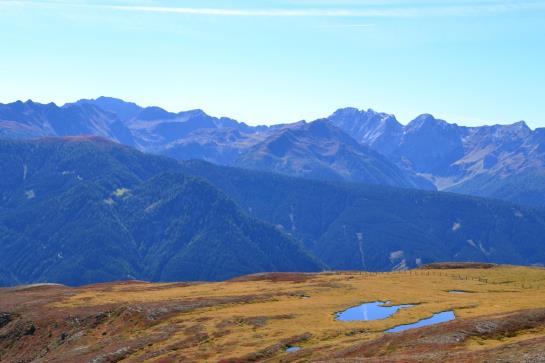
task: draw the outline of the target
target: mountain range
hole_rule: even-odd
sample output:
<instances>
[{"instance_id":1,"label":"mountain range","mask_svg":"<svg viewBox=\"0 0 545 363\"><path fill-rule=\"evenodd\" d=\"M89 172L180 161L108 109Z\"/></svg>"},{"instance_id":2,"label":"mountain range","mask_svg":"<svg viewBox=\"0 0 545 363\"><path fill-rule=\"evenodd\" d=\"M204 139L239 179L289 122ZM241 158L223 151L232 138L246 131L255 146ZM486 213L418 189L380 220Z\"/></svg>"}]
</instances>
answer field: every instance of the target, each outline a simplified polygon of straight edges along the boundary
<instances>
[{"instance_id":1,"label":"mountain range","mask_svg":"<svg viewBox=\"0 0 545 363\"><path fill-rule=\"evenodd\" d=\"M172 113L157 107L143 107L117 99L102 97L95 100L83 100L60 106L29 101L0 105L0 285L40 282L59 282L74 285L124 279L140 279L154 281L199 280L220 280L248 273L268 271L316 271L327 269L385 271L416 267L425 263L450 260L545 265L545 207L544 129L531 130L524 122L503 126L463 127L423 114L404 127L393 115L350 108L341 109L324 119L269 126L250 126L232 119L211 117L201 110Z\"/></svg>"},{"instance_id":2,"label":"mountain range","mask_svg":"<svg viewBox=\"0 0 545 363\"><path fill-rule=\"evenodd\" d=\"M441 192L337 181L322 181L248 169L220 166L201 161L182 161L143 153L133 148L98 137L82 136L0 141L0 286L41 282L56 282L74 285L113 280L138 279L153 281L218 280L249 273L268 271L317 271L325 269L346 269L380 271L404 269L435 261L480 261L545 265L545 211L501 201Z\"/></svg>"},{"instance_id":3,"label":"mountain range","mask_svg":"<svg viewBox=\"0 0 545 363\"><path fill-rule=\"evenodd\" d=\"M468 127L451 124L427 114L421 115L406 125L401 125L393 115L350 108L339 109L328 117L310 123L305 121L269 126L250 126L232 119L211 117L201 110L172 113L158 107L143 107L116 98L100 97L63 105L41 104L30 101L0 105L0 138L24 139L48 136L64 136L89 135L102 136L147 152L169 156L180 160L199 159L222 165L277 172L293 176L334 181L347 181L432 190L440 190L502 199L537 206L545 206L545 128L532 130L523 122L507 125Z\"/></svg>"},{"instance_id":4,"label":"mountain range","mask_svg":"<svg viewBox=\"0 0 545 363\"><path fill-rule=\"evenodd\" d=\"M202 179L183 174L176 160L146 154L101 138L91 137L71 137L67 138L49 138L30 141L0 141L0 286L39 282L55 282L75 285L113 280L140 279L159 281L200 280L217 280L259 271L318 271L324 266L302 249L299 243L270 224L259 221L243 212L229 197Z\"/></svg>"},{"instance_id":5,"label":"mountain range","mask_svg":"<svg viewBox=\"0 0 545 363\"><path fill-rule=\"evenodd\" d=\"M405 126L399 123L394 116L369 110L365 111L352 108L345 108L337 111L327 119L332 123L342 129L359 142L374 149L396 164L430 180L440 190L504 199L521 203L536 205L545 205L545 128L531 129L522 121L509 125L501 125L474 127L467 127L451 124L427 114L421 115Z\"/></svg>"}]
</instances>

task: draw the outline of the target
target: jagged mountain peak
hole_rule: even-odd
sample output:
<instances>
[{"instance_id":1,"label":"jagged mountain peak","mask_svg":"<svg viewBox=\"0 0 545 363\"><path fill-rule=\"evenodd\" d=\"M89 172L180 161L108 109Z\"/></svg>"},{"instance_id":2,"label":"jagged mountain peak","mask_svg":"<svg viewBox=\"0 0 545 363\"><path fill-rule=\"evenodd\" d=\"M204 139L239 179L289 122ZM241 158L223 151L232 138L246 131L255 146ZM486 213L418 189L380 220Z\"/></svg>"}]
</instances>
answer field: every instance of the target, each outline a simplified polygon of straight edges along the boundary
<instances>
[{"instance_id":1,"label":"jagged mountain peak","mask_svg":"<svg viewBox=\"0 0 545 363\"><path fill-rule=\"evenodd\" d=\"M408 124L406 129L409 130L417 128L435 127L450 128L455 128L459 126L453 122L453 124L449 123L442 119L435 118L432 114L425 113L418 116Z\"/></svg>"},{"instance_id":2,"label":"jagged mountain peak","mask_svg":"<svg viewBox=\"0 0 545 363\"><path fill-rule=\"evenodd\" d=\"M92 99L81 99L74 103L77 104L93 104L106 110L111 109L117 109L121 107L125 108L130 107L140 109L142 109L142 107L133 102L123 100L119 98L106 96L99 96L98 98Z\"/></svg>"},{"instance_id":3,"label":"jagged mountain peak","mask_svg":"<svg viewBox=\"0 0 545 363\"><path fill-rule=\"evenodd\" d=\"M122 99L114 97L106 96L99 96L99 97L94 100L94 101L105 102L116 102L121 103L137 105L135 103L131 102L125 101Z\"/></svg>"},{"instance_id":4,"label":"jagged mountain peak","mask_svg":"<svg viewBox=\"0 0 545 363\"><path fill-rule=\"evenodd\" d=\"M181 114L186 115L190 117L210 117L204 110L200 109L192 109L194 110L183 111L178 113L179 115Z\"/></svg>"},{"instance_id":5,"label":"jagged mountain peak","mask_svg":"<svg viewBox=\"0 0 545 363\"><path fill-rule=\"evenodd\" d=\"M82 99L74 103L79 105L86 104L91 104L111 113L115 114L120 121L124 123L134 118L143 108L132 102L128 102L118 98L103 96L101 96L95 99Z\"/></svg>"},{"instance_id":6,"label":"jagged mountain peak","mask_svg":"<svg viewBox=\"0 0 545 363\"><path fill-rule=\"evenodd\" d=\"M57 106L54 102L44 103L37 102L30 99L29 99L25 101L24 102L19 100L5 105L6 106L18 108L24 108L28 110L40 110L48 108L57 108L60 106Z\"/></svg>"},{"instance_id":7,"label":"jagged mountain peak","mask_svg":"<svg viewBox=\"0 0 545 363\"><path fill-rule=\"evenodd\" d=\"M25 101L18 100L14 102L5 104L5 106L17 108L24 108L31 109L43 106L45 106L46 105L36 102L35 102L30 99L29 99Z\"/></svg>"},{"instance_id":8,"label":"jagged mountain peak","mask_svg":"<svg viewBox=\"0 0 545 363\"><path fill-rule=\"evenodd\" d=\"M291 137L295 137L301 139L312 139L315 143L324 142L341 142L349 145L360 146L357 142L338 127L334 125L327 119L319 119L311 122L302 121L295 124L292 124L278 130L276 137L283 135L291 135Z\"/></svg>"},{"instance_id":9,"label":"jagged mountain peak","mask_svg":"<svg viewBox=\"0 0 545 363\"><path fill-rule=\"evenodd\" d=\"M374 109L370 108L366 110L362 109L361 110L351 107L336 110L333 114L328 117L328 119L338 126L342 124L346 127L348 126L352 128L365 127L371 127L386 123L394 124L397 126L402 127L394 115L382 112L375 111Z\"/></svg>"},{"instance_id":10,"label":"jagged mountain peak","mask_svg":"<svg viewBox=\"0 0 545 363\"><path fill-rule=\"evenodd\" d=\"M329 122L338 127L359 143L369 146L382 153L387 155L394 149L390 146L397 143L403 132L403 126L397 120L394 115L378 112L372 109L364 110L358 110L354 108L339 109L328 118Z\"/></svg>"},{"instance_id":11,"label":"jagged mountain peak","mask_svg":"<svg viewBox=\"0 0 545 363\"><path fill-rule=\"evenodd\" d=\"M335 111L330 117L347 117L359 115L360 111L358 108L352 107L343 107L345 108L340 108Z\"/></svg>"},{"instance_id":12,"label":"jagged mountain peak","mask_svg":"<svg viewBox=\"0 0 545 363\"><path fill-rule=\"evenodd\" d=\"M363 119L370 119L374 121L385 119L395 120L397 121L394 115L382 112L378 112L371 108L366 109L360 109L353 107L347 107L338 109L332 114L328 118L328 119L353 117L357 118L361 121Z\"/></svg>"},{"instance_id":13,"label":"jagged mountain peak","mask_svg":"<svg viewBox=\"0 0 545 363\"><path fill-rule=\"evenodd\" d=\"M329 123L327 119L320 119L301 125L301 129L308 131L312 136L321 137L328 137L334 134L338 134L342 132L341 130L334 126Z\"/></svg>"},{"instance_id":14,"label":"jagged mountain peak","mask_svg":"<svg viewBox=\"0 0 545 363\"><path fill-rule=\"evenodd\" d=\"M530 129L526 122L524 120L520 120L520 121L513 123L512 126L516 126Z\"/></svg>"},{"instance_id":15,"label":"jagged mountain peak","mask_svg":"<svg viewBox=\"0 0 545 363\"><path fill-rule=\"evenodd\" d=\"M521 120L510 125L508 125L505 127L511 130L518 131L519 131L527 134L532 132L531 128L529 127L525 121Z\"/></svg>"},{"instance_id":16,"label":"jagged mountain peak","mask_svg":"<svg viewBox=\"0 0 545 363\"><path fill-rule=\"evenodd\" d=\"M520 139L520 140L528 138L534 133L525 121L520 121L510 124L497 124L490 126L485 126L473 128L476 135L482 135L491 140L497 140L494 142L500 142L505 141L509 139Z\"/></svg>"},{"instance_id":17,"label":"jagged mountain peak","mask_svg":"<svg viewBox=\"0 0 545 363\"><path fill-rule=\"evenodd\" d=\"M140 120L148 121L168 119L172 119L176 118L177 114L169 112L159 107L155 106L151 106L149 107L143 108L137 116Z\"/></svg>"}]
</instances>

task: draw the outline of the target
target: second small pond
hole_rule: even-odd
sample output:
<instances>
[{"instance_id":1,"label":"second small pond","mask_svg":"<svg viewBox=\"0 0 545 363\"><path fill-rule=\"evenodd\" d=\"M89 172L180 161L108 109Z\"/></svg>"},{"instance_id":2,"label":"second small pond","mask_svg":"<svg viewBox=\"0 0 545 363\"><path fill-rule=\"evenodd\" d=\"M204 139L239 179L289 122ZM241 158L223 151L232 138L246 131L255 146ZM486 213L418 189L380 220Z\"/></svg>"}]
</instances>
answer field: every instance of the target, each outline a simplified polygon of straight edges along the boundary
<instances>
[{"instance_id":1,"label":"second small pond","mask_svg":"<svg viewBox=\"0 0 545 363\"><path fill-rule=\"evenodd\" d=\"M388 333L392 333L399 332L420 327L432 325L436 324L450 321L456 318L454 311L446 311L434 314L432 317L425 319L420 320L414 323L401 325L392 328L385 331Z\"/></svg>"}]
</instances>

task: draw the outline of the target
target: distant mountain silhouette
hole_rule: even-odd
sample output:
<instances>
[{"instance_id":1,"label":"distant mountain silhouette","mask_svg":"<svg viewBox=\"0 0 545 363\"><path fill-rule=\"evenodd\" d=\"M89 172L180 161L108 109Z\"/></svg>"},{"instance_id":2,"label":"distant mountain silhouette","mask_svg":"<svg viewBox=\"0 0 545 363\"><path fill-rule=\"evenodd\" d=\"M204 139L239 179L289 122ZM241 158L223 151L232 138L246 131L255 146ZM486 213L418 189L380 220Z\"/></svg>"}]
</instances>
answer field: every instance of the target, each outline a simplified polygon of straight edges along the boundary
<instances>
[{"instance_id":1,"label":"distant mountain silhouette","mask_svg":"<svg viewBox=\"0 0 545 363\"><path fill-rule=\"evenodd\" d=\"M410 187L434 189L431 183L409 171L401 170L390 161L365 146L360 145L340 130L322 121L272 127L252 127L228 118L211 117L201 110L194 110L176 113L169 112L157 107L142 107L113 98L101 97L95 100L83 100L60 107L53 105L30 104L22 111L17 104L1 105L0 110L0 125L4 137L21 138L42 136L97 135L147 151L170 156L181 160L200 159L222 164L276 171L292 175L339 180L344 180ZM286 147L284 159L277 154L281 147ZM32 132L23 133L27 124L32 125ZM7 127L14 123L15 129Z\"/></svg>"},{"instance_id":2,"label":"distant mountain silhouette","mask_svg":"<svg viewBox=\"0 0 545 363\"><path fill-rule=\"evenodd\" d=\"M507 125L465 127L439 120L428 114L423 114L405 126L399 123L393 115L350 108L339 109L326 119L328 124L340 128L344 133L333 131L323 135L312 132L313 123L302 122L270 126L249 126L232 119L212 117L200 109L175 113L156 107L143 107L116 98L100 97L93 100L82 100L62 106L38 104L31 101L0 105L0 137L22 139L46 136L97 135L149 152L170 156L180 160L199 159L223 165L281 172L291 175L330 180L341 180L440 190L497 198L533 205L545 206L545 129L532 130L523 122Z\"/></svg>"}]
</instances>

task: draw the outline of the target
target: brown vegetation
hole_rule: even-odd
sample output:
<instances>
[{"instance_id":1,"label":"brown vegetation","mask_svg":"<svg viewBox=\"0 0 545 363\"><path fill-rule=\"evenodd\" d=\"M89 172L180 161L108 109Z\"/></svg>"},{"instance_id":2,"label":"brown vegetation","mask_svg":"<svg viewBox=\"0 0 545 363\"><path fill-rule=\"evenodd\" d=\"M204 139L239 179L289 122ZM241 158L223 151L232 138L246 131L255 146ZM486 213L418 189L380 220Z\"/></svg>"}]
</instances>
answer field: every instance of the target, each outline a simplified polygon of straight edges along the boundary
<instances>
[{"instance_id":1,"label":"brown vegetation","mask_svg":"<svg viewBox=\"0 0 545 363\"><path fill-rule=\"evenodd\" d=\"M439 262L437 263L433 263L422 266L420 269L485 269L492 268L498 265L490 263L474 262Z\"/></svg>"},{"instance_id":2,"label":"brown vegetation","mask_svg":"<svg viewBox=\"0 0 545 363\"><path fill-rule=\"evenodd\" d=\"M55 285L40 285L0 289L0 362L198 362L316 361L331 362L411 362L422 361L475 362L500 360L537 362L544 361L545 341L545 270L510 266L482 269L472 264L472 268L430 269L385 273L344 272L315 274L258 274L219 283L187 283L153 284L137 281L94 285L77 288ZM411 308L401 310L387 320L343 322L335 321L335 313L363 302L377 300L417 304ZM383 331L396 325L411 323L443 310L454 310L458 319L452 322L391 334ZM295 345L301 347L300 352L288 353L285 349ZM450 290L471 291L465 294L451 294Z\"/></svg>"}]
</instances>

